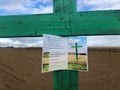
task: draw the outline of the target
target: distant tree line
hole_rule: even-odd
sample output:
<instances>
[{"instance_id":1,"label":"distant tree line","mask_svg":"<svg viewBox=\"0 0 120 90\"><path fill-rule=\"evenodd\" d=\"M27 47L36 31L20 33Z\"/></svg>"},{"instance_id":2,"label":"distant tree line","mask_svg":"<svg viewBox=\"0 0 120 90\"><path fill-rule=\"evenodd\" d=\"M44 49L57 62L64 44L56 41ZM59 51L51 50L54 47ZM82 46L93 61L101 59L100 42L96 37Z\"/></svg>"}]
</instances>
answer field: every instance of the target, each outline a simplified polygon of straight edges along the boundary
<instances>
[{"instance_id":1,"label":"distant tree line","mask_svg":"<svg viewBox=\"0 0 120 90\"><path fill-rule=\"evenodd\" d=\"M15 48L12 46L8 46L6 47L0 47L1 48Z\"/></svg>"},{"instance_id":2,"label":"distant tree line","mask_svg":"<svg viewBox=\"0 0 120 90\"><path fill-rule=\"evenodd\" d=\"M15 48L13 46L9 46L6 48Z\"/></svg>"}]
</instances>

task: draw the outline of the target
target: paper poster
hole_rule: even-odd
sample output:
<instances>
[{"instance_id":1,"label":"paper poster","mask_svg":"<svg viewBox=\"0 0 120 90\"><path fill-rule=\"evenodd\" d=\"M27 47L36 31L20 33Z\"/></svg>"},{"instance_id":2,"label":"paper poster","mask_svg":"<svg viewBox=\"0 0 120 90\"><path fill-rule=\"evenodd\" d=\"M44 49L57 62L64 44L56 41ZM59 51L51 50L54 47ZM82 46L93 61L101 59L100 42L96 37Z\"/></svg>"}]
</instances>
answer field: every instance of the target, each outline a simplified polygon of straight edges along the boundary
<instances>
[{"instance_id":1,"label":"paper poster","mask_svg":"<svg viewBox=\"0 0 120 90\"><path fill-rule=\"evenodd\" d=\"M77 70L86 71L88 70L87 53L87 37L63 37L52 35L44 34L43 37L43 49L42 66L42 72L46 72L58 70Z\"/></svg>"}]
</instances>

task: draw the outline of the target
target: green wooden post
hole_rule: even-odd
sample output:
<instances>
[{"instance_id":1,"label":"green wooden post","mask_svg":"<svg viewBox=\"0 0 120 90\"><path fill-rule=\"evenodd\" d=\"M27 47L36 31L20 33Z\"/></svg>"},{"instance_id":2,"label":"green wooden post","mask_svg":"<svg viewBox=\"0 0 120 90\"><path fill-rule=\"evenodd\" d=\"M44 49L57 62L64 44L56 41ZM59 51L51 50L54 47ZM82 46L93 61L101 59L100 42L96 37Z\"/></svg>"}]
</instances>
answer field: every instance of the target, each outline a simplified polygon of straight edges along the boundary
<instances>
[{"instance_id":1,"label":"green wooden post","mask_svg":"<svg viewBox=\"0 0 120 90\"><path fill-rule=\"evenodd\" d=\"M77 61L78 59L78 48L83 46L78 46L76 41L75 46L72 46L72 48L75 48L76 58Z\"/></svg>"},{"instance_id":2,"label":"green wooden post","mask_svg":"<svg viewBox=\"0 0 120 90\"><path fill-rule=\"evenodd\" d=\"M62 70L60 71L55 71L54 74L54 90L78 90L78 72L74 71Z\"/></svg>"},{"instance_id":3,"label":"green wooden post","mask_svg":"<svg viewBox=\"0 0 120 90\"><path fill-rule=\"evenodd\" d=\"M73 71L69 71L66 70L62 71L55 71L54 74L54 90L78 90L78 72L76 71L77 72ZM71 15L75 13L76 11L76 0L54 0L55 7L54 8L54 12L56 15L60 15L61 19L65 19L66 17L65 24L64 22L65 27L68 31L71 30Z\"/></svg>"},{"instance_id":4,"label":"green wooden post","mask_svg":"<svg viewBox=\"0 0 120 90\"><path fill-rule=\"evenodd\" d=\"M1 16L0 19L0 37L35 37L42 36L42 34L49 34L65 36L88 35L120 35L120 10L99 11L85 12L80 12L82 13L76 12L76 0L53 0L54 6L54 13L52 14L45 14L31 15L5 16ZM62 71L55 71L54 74L54 90L78 90L78 72L72 71L64 71L60 70Z\"/></svg>"}]
</instances>

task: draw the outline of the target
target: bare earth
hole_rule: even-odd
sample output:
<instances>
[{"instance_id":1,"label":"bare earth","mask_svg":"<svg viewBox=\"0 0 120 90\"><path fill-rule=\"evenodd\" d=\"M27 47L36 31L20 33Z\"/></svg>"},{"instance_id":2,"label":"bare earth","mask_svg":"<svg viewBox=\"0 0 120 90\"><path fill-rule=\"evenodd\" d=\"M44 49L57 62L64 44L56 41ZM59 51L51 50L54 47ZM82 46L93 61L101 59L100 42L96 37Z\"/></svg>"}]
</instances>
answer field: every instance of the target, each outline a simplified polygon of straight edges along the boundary
<instances>
[{"instance_id":1,"label":"bare earth","mask_svg":"<svg viewBox=\"0 0 120 90\"><path fill-rule=\"evenodd\" d=\"M41 68L41 58L42 60L41 48L23 49L12 49L8 48L6 49L0 48L0 90L53 90L53 76L52 72L50 73L46 73L42 74L40 70ZM87 72L79 72L79 90L120 90L120 52L107 52L101 51L103 52L95 51L89 51L88 62L89 60L89 71Z\"/></svg>"}]
</instances>

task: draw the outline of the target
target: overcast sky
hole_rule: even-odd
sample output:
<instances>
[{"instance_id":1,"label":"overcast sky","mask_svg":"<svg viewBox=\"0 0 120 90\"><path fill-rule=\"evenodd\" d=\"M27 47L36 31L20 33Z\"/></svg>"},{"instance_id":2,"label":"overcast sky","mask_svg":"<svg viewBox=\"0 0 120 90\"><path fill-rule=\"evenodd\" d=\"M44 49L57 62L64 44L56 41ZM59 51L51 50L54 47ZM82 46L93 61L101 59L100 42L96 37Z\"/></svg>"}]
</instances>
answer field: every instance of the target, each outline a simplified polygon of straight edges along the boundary
<instances>
[{"instance_id":1,"label":"overcast sky","mask_svg":"<svg viewBox=\"0 0 120 90\"><path fill-rule=\"evenodd\" d=\"M13 15L30 14L36 14L49 13L53 13L53 0L0 0L0 16L9 15ZM83 11L87 11L104 10L115 10L120 9L120 0L77 0L77 10L78 12ZM12 46L17 47L29 47L34 46L32 47L38 46L36 47L41 47L43 44L42 38L11 38L0 38L0 47ZM95 36L88 37L88 46L120 46L120 35L118 36L99 36L95 37Z\"/></svg>"}]
</instances>

